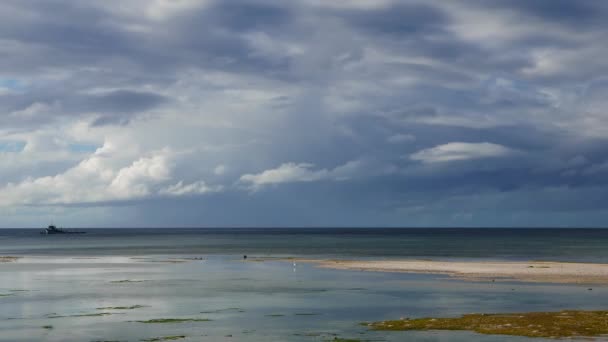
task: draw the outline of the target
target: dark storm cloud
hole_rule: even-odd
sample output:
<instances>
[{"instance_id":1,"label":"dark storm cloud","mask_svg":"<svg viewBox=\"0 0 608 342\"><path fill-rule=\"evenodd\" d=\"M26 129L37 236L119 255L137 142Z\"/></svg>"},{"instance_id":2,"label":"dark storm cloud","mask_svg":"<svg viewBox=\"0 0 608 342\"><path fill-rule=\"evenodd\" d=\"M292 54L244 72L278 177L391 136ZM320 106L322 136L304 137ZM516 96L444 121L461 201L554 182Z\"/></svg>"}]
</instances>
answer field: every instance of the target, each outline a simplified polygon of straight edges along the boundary
<instances>
[{"instance_id":1,"label":"dark storm cloud","mask_svg":"<svg viewBox=\"0 0 608 342\"><path fill-rule=\"evenodd\" d=\"M397 3L386 8L370 10L357 10L337 11L333 14L344 19L356 27L370 32L376 34L388 34L400 39L406 38L411 35L423 35L440 34L444 33L444 27L449 20L447 15L440 9L431 5L421 4Z\"/></svg>"},{"instance_id":2,"label":"dark storm cloud","mask_svg":"<svg viewBox=\"0 0 608 342\"><path fill-rule=\"evenodd\" d=\"M78 94L76 90L62 89L58 90L46 89L40 89L27 95L21 94L13 96L5 96L1 107L8 113L0 117L0 122L4 121L7 126L13 125L24 127L44 124L52 121L53 116L49 115L52 110L61 112L57 117L66 116L74 118L94 113L97 117L93 123L94 127L109 124L127 124L135 115L160 106L170 101L167 97L155 93L126 90L118 90L100 94ZM32 111L32 115L14 115L16 113ZM7 114L12 112L13 115Z\"/></svg>"},{"instance_id":3,"label":"dark storm cloud","mask_svg":"<svg viewBox=\"0 0 608 342\"><path fill-rule=\"evenodd\" d=\"M268 3L251 1L233 2L220 1L213 4L205 13L205 18L214 22L217 27L230 29L236 31L263 30L275 31L287 26L292 22L294 13L287 7L281 6L280 2Z\"/></svg>"},{"instance_id":4,"label":"dark storm cloud","mask_svg":"<svg viewBox=\"0 0 608 342\"><path fill-rule=\"evenodd\" d=\"M99 95L92 95L85 99L85 106L90 106L91 110L97 111L126 112L143 111L157 106L167 100L164 96L152 93L121 90Z\"/></svg>"},{"instance_id":5,"label":"dark storm cloud","mask_svg":"<svg viewBox=\"0 0 608 342\"><path fill-rule=\"evenodd\" d=\"M170 73L174 70L191 67L209 67L223 69L242 69L250 72L268 70L280 65L251 55L252 49L239 33L249 30L278 29L281 23L288 23L288 11L280 7L260 4L236 4L219 2L207 9L198 9L159 24L144 22L140 24L150 27L149 32L133 32L127 29L130 19L118 17L91 3L79 3L68 1L53 1L48 2L9 2L8 8L12 10L1 15L0 34L2 38L29 45L32 53L39 49L44 55L25 55L26 61L10 57L0 65L11 71L20 68L22 63L39 68L66 66L81 66L101 65L121 69L130 68L129 76L138 71L162 71ZM31 14L22 19L19 14Z\"/></svg>"},{"instance_id":6,"label":"dark storm cloud","mask_svg":"<svg viewBox=\"0 0 608 342\"><path fill-rule=\"evenodd\" d=\"M98 126L110 124L124 124L128 123L131 114L151 109L167 101L167 97L152 93L138 92L122 90L123 91L115 91L107 94L85 97L82 105L90 111L106 114L103 114L93 122L93 126Z\"/></svg>"},{"instance_id":7,"label":"dark storm cloud","mask_svg":"<svg viewBox=\"0 0 608 342\"><path fill-rule=\"evenodd\" d=\"M93 65L110 57L130 54L137 41L133 35L128 34L123 30L109 23L107 14L90 5L63 1L9 1L3 4L5 9L0 16L0 38L18 43L17 49L23 49L23 51L6 51L7 57L0 65L4 70L9 72L19 70L23 72L38 70L49 67Z\"/></svg>"},{"instance_id":8,"label":"dark storm cloud","mask_svg":"<svg viewBox=\"0 0 608 342\"><path fill-rule=\"evenodd\" d=\"M497 8L505 10L513 10L537 19L554 22L567 25L577 29L589 29L598 24L605 25L604 15L607 8L606 4L602 1L586 0L575 1L563 0L516 0L514 1L504 0L490 2L484 1L476 1L479 5Z\"/></svg>"}]
</instances>

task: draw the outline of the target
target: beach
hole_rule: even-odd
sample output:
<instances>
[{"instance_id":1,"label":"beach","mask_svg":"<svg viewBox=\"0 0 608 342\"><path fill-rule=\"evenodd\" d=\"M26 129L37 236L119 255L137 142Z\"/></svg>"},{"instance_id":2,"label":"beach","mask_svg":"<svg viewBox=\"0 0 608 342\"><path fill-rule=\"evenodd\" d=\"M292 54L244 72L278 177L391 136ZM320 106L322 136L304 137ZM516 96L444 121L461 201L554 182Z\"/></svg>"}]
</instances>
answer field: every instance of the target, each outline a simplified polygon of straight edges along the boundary
<instances>
[{"instance_id":1,"label":"beach","mask_svg":"<svg viewBox=\"0 0 608 342\"><path fill-rule=\"evenodd\" d=\"M336 269L366 271L443 274L464 280L479 281L515 280L525 282L569 283L574 284L608 284L608 264L563 262L521 261L516 262L502 261L440 261L418 260L325 260L303 259L291 259L289 261L314 263L321 267Z\"/></svg>"}]
</instances>

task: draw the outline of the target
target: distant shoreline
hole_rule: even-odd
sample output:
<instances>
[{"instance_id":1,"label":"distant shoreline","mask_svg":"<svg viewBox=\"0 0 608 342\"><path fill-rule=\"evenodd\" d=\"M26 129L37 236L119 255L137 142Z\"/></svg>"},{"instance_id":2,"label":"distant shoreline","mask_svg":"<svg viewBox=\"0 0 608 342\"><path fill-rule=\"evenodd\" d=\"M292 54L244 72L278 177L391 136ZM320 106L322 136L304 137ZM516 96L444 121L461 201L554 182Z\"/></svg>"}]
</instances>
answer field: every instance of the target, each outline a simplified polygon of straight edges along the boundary
<instances>
[{"instance_id":1,"label":"distant shoreline","mask_svg":"<svg viewBox=\"0 0 608 342\"><path fill-rule=\"evenodd\" d=\"M608 264L565 262L531 261L438 261L416 260L339 260L295 258L288 260L295 262L312 263L324 268L365 271L434 274L442 274L462 280L475 281L512 281L581 284L601 284L608 285Z\"/></svg>"}]
</instances>

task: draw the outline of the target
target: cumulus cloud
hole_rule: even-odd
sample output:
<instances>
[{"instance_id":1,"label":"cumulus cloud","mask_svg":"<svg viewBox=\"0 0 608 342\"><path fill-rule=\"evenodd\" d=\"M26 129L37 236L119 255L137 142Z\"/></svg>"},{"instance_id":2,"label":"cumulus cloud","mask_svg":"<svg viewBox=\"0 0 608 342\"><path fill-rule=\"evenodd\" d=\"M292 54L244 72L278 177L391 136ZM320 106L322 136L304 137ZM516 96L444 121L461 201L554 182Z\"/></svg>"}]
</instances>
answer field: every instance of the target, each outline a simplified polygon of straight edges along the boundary
<instances>
[{"instance_id":1,"label":"cumulus cloud","mask_svg":"<svg viewBox=\"0 0 608 342\"><path fill-rule=\"evenodd\" d=\"M501 157L513 153L513 150L501 145L486 142L480 143L449 142L449 143L440 145L430 148L421 150L409 156L412 160L421 161L425 163L431 163L469 160L494 157Z\"/></svg>"},{"instance_id":2,"label":"cumulus cloud","mask_svg":"<svg viewBox=\"0 0 608 342\"><path fill-rule=\"evenodd\" d=\"M0 189L0 205L55 205L104 203L108 202L134 200L166 195L171 196L179 196L218 191L217 187L209 187L201 180L187 185L181 180L173 185L165 185L173 180L174 176L172 172L175 167L175 161L171 150L167 149L156 151L147 156L140 157L129 164L122 167L115 167L112 163L112 154L117 151L112 146L106 145L96 151L93 155L71 168L60 174L36 178L29 178L17 183L9 183Z\"/></svg>"}]
</instances>

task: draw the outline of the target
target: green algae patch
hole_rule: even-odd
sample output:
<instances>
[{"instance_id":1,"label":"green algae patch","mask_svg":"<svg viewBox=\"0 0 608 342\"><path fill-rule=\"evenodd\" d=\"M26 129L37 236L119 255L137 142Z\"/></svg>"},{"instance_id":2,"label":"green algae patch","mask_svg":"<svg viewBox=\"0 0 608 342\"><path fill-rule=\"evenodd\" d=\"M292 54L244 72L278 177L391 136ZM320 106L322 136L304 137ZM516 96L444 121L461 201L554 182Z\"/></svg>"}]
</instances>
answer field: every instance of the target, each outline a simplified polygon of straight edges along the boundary
<instances>
[{"instance_id":1,"label":"green algae patch","mask_svg":"<svg viewBox=\"0 0 608 342\"><path fill-rule=\"evenodd\" d=\"M154 337L155 338L146 339L142 339L139 341L148 342L152 342L169 341L173 341L183 339L187 337L184 335L174 335L172 336Z\"/></svg>"},{"instance_id":2,"label":"green algae patch","mask_svg":"<svg viewBox=\"0 0 608 342\"><path fill-rule=\"evenodd\" d=\"M153 319L142 321L134 321L139 323L154 324L178 323L195 322L206 322L211 321L211 319L203 318L164 318L160 319Z\"/></svg>"},{"instance_id":3,"label":"green algae patch","mask_svg":"<svg viewBox=\"0 0 608 342\"><path fill-rule=\"evenodd\" d=\"M112 313L106 312L101 312L99 313L77 314L73 315L63 315L51 314L47 315L47 318L58 318L77 317L98 317L112 315Z\"/></svg>"},{"instance_id":4,"label":"green algae patch","mask_svg":"<svg viewBox=\"0 0 608 342\"><path fill-rule=\"evenodd\" d=\"M235 312L242 313L246 311L244 309L238 308L234 307L236 308L229 308L221 309L206 311L202 311L199 313L206 314L213 314L224 313Z\"/></svg>"},{"instance_id":5,"label":"green algae patch","mask_svg":"<svg viewBox=\"0 0 608 342\"><path fill-rule=\"evenodd\" d=\"M171 264L184 263L188 261L189 260L179 259L168 259L164 260L146 260L142 262L157 263L166 263Z\"/></svg>"},{"instance_id":6,"label":"green algae patch","mask_svg":"<svg viewBox=\"0 0 608 342\"><path fill-rule=\"evenodd\" d=\"M122 280L110 281L110 283L116 284L133 283L141 283L147 281L145 280L133 280L125 279L127 280Z\"/></svg>"},{"instance_id":7,"label":"green algae patch","mask_svg":"<svg viewBox=\"0 0 608 342\"><path fill-rule=\"evenodd\" d=\"M103 307L95 308L98 310L130 310L142 308L146 307L148 306L140 305L133 305L131 306L123 306L107 307Z\"/></svg>"},{"instance_id":8,"label":"green algae patch","mask_svg":"<svg viewBox=\"0 0 608 342\"><path fill-rule=\"evenodd\" d=\"M590 337L608 334L608 311L588 311L567 310L558 312L540 312L497 314L467 314L457 318L431 318L405 319L390 321L384 321L366 324L373 330L392 330L397 331L420 330L463 330L472 331L483 334L489 334L552 338L577 337Z\"/></svg>"}]
</instances>

